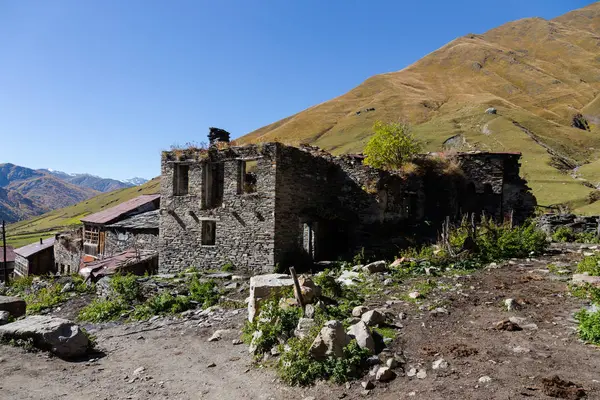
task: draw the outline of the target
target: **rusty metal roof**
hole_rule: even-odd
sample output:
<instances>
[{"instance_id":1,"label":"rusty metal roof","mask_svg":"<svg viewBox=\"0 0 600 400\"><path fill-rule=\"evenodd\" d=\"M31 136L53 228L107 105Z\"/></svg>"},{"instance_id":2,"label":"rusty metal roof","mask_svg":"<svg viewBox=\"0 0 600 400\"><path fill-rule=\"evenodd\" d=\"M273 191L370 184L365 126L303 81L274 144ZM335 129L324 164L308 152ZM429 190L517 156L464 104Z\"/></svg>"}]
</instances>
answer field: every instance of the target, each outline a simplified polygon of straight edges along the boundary
<instances>
[{"instance_id":1,"label":"rusty metal roof","mask_svg":"<svg viewBox=\"0 0 600 400\"><path fill-rule=\"evenodd\" d=\"M80 273L85 274L89 273L94 277L110 275L149 260L155 257L158 257L158 252L151 250L140 250L128 249L128 250L113 256L107 258L86 263L80 270Z\"/></svg>"},{"instance_id":2,"label":"rusty metal roof","mask_svg":"<svg viewBox=\"0 0 600 400\"><path fill-rule=\"evenodd\" d=\"M6 247L7 253L6 251L6 256L7 262L14 262L15 260L15 252L13 247L8 245ZM0 246L0 263L4 262L4 255L2 246Z\"/></svg>"},{"instance_id":3,"label":"rusty metal roof","mask_svg":"<svg viewBox=\"0 0 600 400\"><path fill-rule=\"evenodd\" d=\"M15 253L23 257L27 258L30 256L48 248L53 247L55 240L56 239L53 237L45 239L44 238L41 244L39 241L29 245L24 246L15 250Z\"/></svg>"},{"instance_id":4,"label":"rusty metal roof","mask_svg":"<svg viewBox=\"0 0 600 400\"><path fill-rule=\"evenodd\" d=\"M102 224L106 224L117 221L120 218L135 211L139 208L144 208L143 206L149 205L160 198L160 194L155 194L153 195L142 195L133 199L129 200L118 205L94 214L89 215L81 219L81 222L85 223ZM149 207L146 209L142 209L141 212L146 211L151 211L155 207Z\"/></svg>"}]
</instances>

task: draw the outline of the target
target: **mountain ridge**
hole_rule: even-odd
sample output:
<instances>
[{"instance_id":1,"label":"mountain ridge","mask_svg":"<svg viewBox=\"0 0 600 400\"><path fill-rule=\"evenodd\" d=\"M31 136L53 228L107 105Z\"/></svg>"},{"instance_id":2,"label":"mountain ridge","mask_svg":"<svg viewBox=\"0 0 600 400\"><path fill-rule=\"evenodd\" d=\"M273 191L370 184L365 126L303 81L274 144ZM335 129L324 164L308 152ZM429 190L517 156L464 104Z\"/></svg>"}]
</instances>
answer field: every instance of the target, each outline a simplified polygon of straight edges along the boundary
<instances>
[{"instance_id":1,"label":"mountain ridge","mask_svg":"<svg viewBox=\"0 0 600 400\"><path fill-rule=\"evenodd\" d=\"M362 151L371 134L371 127L376 120L389 121L405 120L411 123L415 134L423 141L427 151L448 150L448 143L460 143L454 150L519 151L523 153L522 172L528 180L541 204L548 206L562 204L582 212L600 211L600 204L594 201L595 188L600 183L600 142L600 130L596 125L600 120L600 2L549 20L536 17L512 21L481 34L467 34L453 40L401 70L372 76L348 92L265 126L237 139L241 144L276 140L291 144L307 142L337 154ZM579 114L589 122L590 131L573 127ZM497 114L491 115L484 113L488 107L497 108ZM573 168L566 168L561 160L573 160Z\"/></svg>"}]
</instances>

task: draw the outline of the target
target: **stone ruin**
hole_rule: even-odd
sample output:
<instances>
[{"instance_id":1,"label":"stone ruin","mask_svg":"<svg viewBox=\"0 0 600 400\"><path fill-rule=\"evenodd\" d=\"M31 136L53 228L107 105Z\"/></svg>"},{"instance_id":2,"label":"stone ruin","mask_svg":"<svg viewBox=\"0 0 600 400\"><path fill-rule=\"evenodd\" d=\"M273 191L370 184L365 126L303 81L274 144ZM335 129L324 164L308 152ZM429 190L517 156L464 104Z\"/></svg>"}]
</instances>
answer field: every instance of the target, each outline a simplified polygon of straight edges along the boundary
<instances>
[{"instance_id":1,"label":"stone ruin","mask_svg":"<svg viewBox=\"0 0 600 400\"><path fill-rule=\"evenodd\" d=\"M161 163L161 198L159 224L159 273L176 273L191 267L203 269L218 268L229 263L251 274L269 273L293 264L298 268L318 261L333 260L353 255L362 250L379 256L420 240L435 240L440 224L448 217L455 221L467 213L482 214L501 220L510 217L518 224L533 213L536 202L525 182L519 175L519 153L463 153L456 156L457 167L452 171L440 171L440 163L431 157L421 157L414 161L419 167L419 173L401 174L380 170L364 165L360 155L334 156L315 147L308 146L292 147L277 142L242 146L224 146L163 152ZM254 180L248 185L249 175Z\"/></svg>"}]
</instances>

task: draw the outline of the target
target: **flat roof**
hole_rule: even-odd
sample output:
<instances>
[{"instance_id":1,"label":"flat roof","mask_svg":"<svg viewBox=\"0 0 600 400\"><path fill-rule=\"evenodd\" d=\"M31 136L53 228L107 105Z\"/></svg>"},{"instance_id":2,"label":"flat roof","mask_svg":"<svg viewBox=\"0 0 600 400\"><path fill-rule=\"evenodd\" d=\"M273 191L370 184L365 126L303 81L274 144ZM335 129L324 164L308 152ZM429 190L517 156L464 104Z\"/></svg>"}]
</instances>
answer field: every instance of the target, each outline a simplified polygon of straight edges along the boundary
<instances>
[{"instance_id":1,"label":"flat roof","mask_svg":"<svg viewBox=\"0 0 600 400\"><path fill-rule=\"evenodd\" d=\"M32 244L24 246L15 250L15 253L21 256L26 258L30 256L48 248L53 247L56 238L52 237L51 238L43 239L41 244L39 241Z\"/></svg>"}]
</instances>

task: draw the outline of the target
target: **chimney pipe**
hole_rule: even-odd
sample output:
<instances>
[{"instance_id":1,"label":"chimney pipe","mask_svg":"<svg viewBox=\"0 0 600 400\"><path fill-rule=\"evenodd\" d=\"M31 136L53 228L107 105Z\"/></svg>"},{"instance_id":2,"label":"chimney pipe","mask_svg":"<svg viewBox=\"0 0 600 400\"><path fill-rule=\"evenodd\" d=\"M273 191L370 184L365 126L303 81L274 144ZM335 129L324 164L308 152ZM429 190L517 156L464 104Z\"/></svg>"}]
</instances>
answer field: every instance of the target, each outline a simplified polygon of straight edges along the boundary
<instances>
[{"instance_id":1,"label":"chimney pipe","mask_svg":"<svg viewBox=\"0 0 600 400\"><path fill-rule=\"evenodd\" d=\"M41 237L40 239L40 245L44 244L43 243L43 239Z\"/></svg>"}]
</instances>

